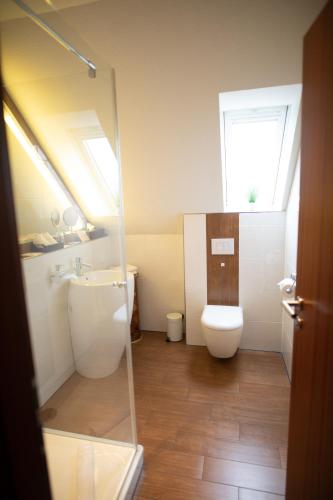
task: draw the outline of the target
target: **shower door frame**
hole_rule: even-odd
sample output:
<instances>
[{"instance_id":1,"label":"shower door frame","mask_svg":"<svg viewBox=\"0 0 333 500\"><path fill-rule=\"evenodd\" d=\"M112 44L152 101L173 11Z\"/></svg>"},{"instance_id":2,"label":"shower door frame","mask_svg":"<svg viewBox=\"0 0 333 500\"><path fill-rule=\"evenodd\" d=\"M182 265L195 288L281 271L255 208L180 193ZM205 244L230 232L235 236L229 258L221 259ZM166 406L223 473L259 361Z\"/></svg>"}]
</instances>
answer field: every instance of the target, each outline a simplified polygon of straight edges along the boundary
<instances>
[{"instance_id":1,"label":"shower door frame","mask_svg":"<svg viewBox=\"0 0 333 500\"><path fill-rule=\"evenodd\" d=\"M2 81L0 76L1 117L0 122L1 155L0 162L0 225L1 229L0 256L2 265L0 290L1 294L0 313L1 325L0 374L1 419L0 424L0 435L2 467L2 492L6 498L16 498L20 499L41 498L51 500L51 494L40 423L37 414L38 406L32 355L18 243L13 194L4 119Z\"/></svg>"}]
</instances>

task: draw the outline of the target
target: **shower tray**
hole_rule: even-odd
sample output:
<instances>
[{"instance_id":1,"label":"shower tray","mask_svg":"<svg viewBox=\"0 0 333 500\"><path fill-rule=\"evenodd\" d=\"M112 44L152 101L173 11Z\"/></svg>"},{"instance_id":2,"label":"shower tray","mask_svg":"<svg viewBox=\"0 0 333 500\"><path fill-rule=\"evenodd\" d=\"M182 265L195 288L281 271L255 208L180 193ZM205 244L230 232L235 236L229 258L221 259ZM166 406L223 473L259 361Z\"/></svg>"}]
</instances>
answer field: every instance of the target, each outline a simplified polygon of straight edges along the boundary
<instances>
[{"instance_id":1,"label":"shower tray","mask_svg":"<svg viewBox=\"0 0 333 500\"><path fill-rule=\"evenodd\" d=\"M125 443L113 441L48 429L44 429L43 433L53 500L131 500L143 465L143 447L139 445L135 446Z\"/></svg>"}]
</instances>

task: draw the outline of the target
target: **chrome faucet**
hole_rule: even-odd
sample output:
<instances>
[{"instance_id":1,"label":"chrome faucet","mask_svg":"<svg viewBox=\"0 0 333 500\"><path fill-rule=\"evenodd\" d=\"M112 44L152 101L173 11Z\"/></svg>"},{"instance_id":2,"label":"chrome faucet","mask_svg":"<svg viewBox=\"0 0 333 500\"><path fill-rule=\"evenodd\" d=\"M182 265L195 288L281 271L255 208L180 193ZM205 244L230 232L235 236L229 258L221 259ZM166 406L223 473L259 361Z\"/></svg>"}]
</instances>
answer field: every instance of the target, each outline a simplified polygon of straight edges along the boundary
<instances>
[{"instance_id":1,"label":"chrome faucet","mask_svg":"<svg viewBox=\"0 0 333 500\"><path fill-rule=\"evenodd\" d=\"M73 266L75 274L78 276L82 276L84 271L83 272L84 268L86 268L90 269L93 267L89 264L83 263L81 257L76 257L75 260L74 266Z\"/></svg>"},{"instance_id":2,"label":"chrome faucet","mask_svg":"<svg viewBox=\"0 0 333 500\"><path fill-rule=\"evenodd\" d=\"M63 278L67 276L65 275L69 272L67 270L66 272L64 265L60 264L57 264L54 269L50 274L50 280L53 282L57 282Z\"/></svg>"}]
</instances>

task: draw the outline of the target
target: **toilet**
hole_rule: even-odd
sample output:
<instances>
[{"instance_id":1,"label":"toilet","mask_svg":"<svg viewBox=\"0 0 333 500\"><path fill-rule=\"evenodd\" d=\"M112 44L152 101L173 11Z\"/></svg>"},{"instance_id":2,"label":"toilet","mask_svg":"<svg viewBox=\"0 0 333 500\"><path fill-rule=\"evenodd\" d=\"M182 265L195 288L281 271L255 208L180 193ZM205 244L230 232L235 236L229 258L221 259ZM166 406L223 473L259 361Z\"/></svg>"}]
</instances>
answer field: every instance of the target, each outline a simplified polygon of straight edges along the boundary
<instances>
[{"instance_id":1,"label":"toilet","mask_svg":"<svg viewBox=\"0 0 333 500\"><path fill-rule=\"evenodd\" d=\"M201 318L202 331L209 351L212 356L219 358L230 358L235 354L240 344L243 327L243 312L242 307L234 306L212 305L205 305Z\"/></svg>"}]
</instances>

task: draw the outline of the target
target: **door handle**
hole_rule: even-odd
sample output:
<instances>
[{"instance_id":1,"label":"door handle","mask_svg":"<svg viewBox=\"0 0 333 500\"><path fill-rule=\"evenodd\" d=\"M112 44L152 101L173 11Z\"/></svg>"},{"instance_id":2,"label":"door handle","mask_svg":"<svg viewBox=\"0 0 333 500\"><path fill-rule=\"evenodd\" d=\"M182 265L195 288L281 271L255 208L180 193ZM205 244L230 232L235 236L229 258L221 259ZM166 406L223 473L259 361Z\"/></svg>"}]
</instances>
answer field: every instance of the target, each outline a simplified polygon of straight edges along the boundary
<instances>
[{"instance_id":1,"label":"door handle","mask_svg":"<svg viewBox=\"0 0 333 500\"><path fill-rule=\"evenodd\" d=\"M303 309L304 305L304 299L300 297L295 298L297 299L283 300L282 301L282 305L283 307L291 318L297 321L298 325L301 327L304 320L297 314Z\"/></svg>"}]
</instances>

